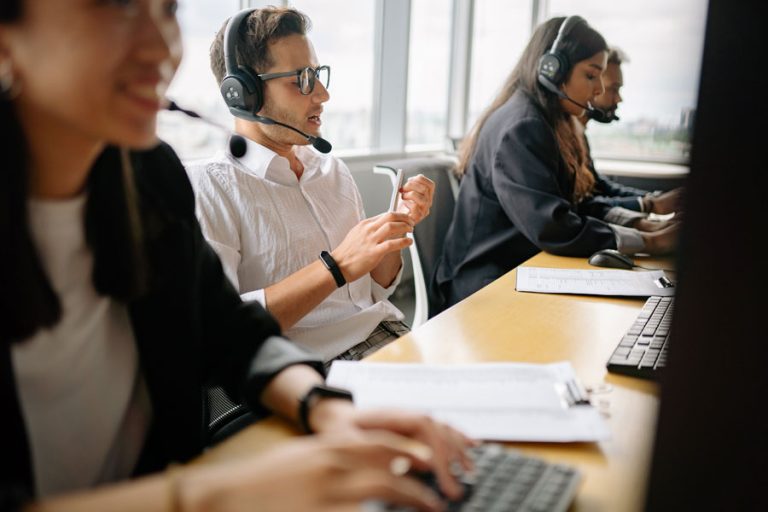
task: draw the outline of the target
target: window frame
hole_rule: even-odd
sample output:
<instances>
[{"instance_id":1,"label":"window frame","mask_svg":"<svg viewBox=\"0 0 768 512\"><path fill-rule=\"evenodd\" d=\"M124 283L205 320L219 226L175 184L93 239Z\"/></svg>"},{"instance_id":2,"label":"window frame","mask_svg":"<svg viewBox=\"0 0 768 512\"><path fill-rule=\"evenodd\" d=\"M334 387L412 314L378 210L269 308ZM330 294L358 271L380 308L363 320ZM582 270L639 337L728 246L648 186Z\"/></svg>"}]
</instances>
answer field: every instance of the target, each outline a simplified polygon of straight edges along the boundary
<instances>
[{"instance_id":1,"label":"window frame","mask_svg":"<svg viewBox=\"0 0 768 512\"><path fill-rule=\"evenodd\" d=\"M448 141L463 137L470 128L468 124L468 114L472 59L474 9L476 0L451 0L451 47L449 57L449 78L444 142L430 145L407 145L407 109L411 0L375 0L374 70L372 111L371 116L371 139L369 147L335 151L336 155L351 163L361 163L374 161L378 158L404 157L419 154L454 151ZM531 4L530 34L537 25L550 16L550 0L529 0ZM679 169L687 169L687 161L682 157L676 161L660 161L656 159L612 158L612 161L641 161L648 164L648 169L652 169L655 163L661 165L674 164ZM285 6L289 5L290 1L240 0L241 8L257 8L275 4ZM637 176L643 176L652 171L638 171Z\"/></svg>"}]
</instances>

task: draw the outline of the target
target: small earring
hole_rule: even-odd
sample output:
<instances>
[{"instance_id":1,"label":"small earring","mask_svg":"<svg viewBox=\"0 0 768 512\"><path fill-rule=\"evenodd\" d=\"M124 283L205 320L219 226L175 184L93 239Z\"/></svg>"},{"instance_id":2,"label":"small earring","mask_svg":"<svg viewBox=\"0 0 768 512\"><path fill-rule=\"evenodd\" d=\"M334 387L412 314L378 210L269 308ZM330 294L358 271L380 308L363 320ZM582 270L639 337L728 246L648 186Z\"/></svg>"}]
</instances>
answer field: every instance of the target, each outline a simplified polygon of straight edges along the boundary
<instances>
[{"instance_id":1,"label":"small earring","mask_svg":"<svg viewBox=\"0 0 768 512\"><path fill-rule=\"evenodd\" d=\"M11 100L17 97L20 91L20 87L15 79L13 70L10 59L0 60L0 98L7 100Z\"/></svg>"}]
</instances>

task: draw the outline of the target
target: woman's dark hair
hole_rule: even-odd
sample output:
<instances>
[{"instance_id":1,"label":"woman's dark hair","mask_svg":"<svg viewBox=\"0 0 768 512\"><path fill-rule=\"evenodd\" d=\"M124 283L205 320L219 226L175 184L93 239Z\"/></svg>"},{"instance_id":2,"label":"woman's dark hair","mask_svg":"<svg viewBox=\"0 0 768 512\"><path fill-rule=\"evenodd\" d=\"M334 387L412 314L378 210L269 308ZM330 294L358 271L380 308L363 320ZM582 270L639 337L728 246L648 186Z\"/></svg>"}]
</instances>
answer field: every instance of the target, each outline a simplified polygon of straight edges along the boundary
<instances>
[{"instance_id":1,"label":"woman's dark hair","mask_svg":"<svg viewBox=\"0 0 768 512\"><path fill-rule=\"evenodd\" d=\"M0 175L0 237L3 241L0 250L0 306L4 319L0 327L0 340L6 342L27 338L40 327L51 326L57 322L61 314L60 304L48 281L31 238L27 210L29 157L27 142L12 102L9 98L0 97L0 122L4 135L0 139L0 154L3 160L3 170ZM0 23L12 23L21 19L21 0L11 0L0 3Z\"/></svg>"},{"instance_id":2,"label":"woman's dark hair","mask_svg":"<svg viewBox=\"0 0 768 512\"><path fill-rule=\"evenodd\" d=\"M0 345L23 340L33 335L38 329L55 325L61 317L61 304L48 279L31 235L28 210L30 153L26 137L11 98L0 95L0 123L3 135L0 139L0 153L3 163L0 173L0 287L0 311L3 319L0 323ZM136 230L135 222L131 222L131 215L137 209L127 197L125 204L113 204L105 211L105 205L99 206L97 200L89 196L86 208L86 233L94 255L94 285L99 292L121 300L127 300L143 293L145 286L143 253L138 255L136 239L132 235ZM0 25L18 22L22 15L22 0L4 0L0 5ZM114 148L100 157L95 165L99 167L110 154L116 154ZM123 181L112 185L121 189L129 188ZM89 187L100 176L103 172L89 178ZM98 214L88 214L98 208ZM91 243L95 239L105 242Z\"/></svg>"},{"instance_id":3,"label":"woman's dark hair","mask_svg":"<svg viewBox=\"0 0 768 512\"><path fill-rule=\"evenodd\" d=\"M556 131L568 117L560 104L560 99L538 83L538 65L540 57L550 50L565 17L551 18L537 27L516 65L506 80L500 92L491 104L482 114L462 144L457 170L461 175L466 171L474 152L479 134L487 119L519 89L525 92L541 109L548 121ZM567 81L575 64L591 57L597 53L608 49L608 45L602 36L588 25L585 20L573 25L558 45L558 50L567 56L571 65Z\"/></svg>"},{"instance_id":4,"label":"woman's dark hair","mask_svg":"<svg viewBox=\"0 0 768 512\"><path fill-rule=\"evenodd\" d=\"M4 0L0 5L0 23L8 23L16 21L21 17L22 5L22 0Z\"/></svg>"}]
</instances>

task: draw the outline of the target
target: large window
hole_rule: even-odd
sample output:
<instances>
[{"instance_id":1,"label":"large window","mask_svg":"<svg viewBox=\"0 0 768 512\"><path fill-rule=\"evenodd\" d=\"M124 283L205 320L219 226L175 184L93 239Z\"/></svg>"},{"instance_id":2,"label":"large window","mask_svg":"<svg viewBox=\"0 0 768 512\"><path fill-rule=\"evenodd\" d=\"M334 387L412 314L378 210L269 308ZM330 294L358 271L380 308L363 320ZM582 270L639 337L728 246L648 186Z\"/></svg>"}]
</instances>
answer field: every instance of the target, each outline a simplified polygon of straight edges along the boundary
<instances>
[{"instance_id":1,"label":"large window","mask_svg":"<svg viewBox=\"0 0 768 512\"><path fill-rule=\"evenodd\" d=\"M514 67L530 37L532 17L532 9L531 2L511 2L507 0L475 0L474 18L468 124L467 128L471 128L480 113L490 104L501 89L503 83Z\"/></svg>"},{"instance_id":2,"label":"large window","mask_svg":"<svg viewBox=\"0 0 768 512\"><path fill-rule=\"evenodd\" d=\"M444 0L411 0L408 77L407 122L407 136L406 143L410 145L423 144L441 144L445 143L449 84L451 13L450 5Z\"/></svg>"},{"instance_id":3,"label":"large window","mask_svg":"<svg viewBox=\"0 0 768 512\"><path fill-rule=\"evenodd\" d=\"M555 15L581 14L612 43L629 55L630 61L623 66L625 83L619 121L610 125L591 124L588 131L595 157L681 162L687 159L698 83L707 1L703 0L648 0L644 2L610 2L603 0L463 0L459 3L442 0L286 0L270 2L263 0L183 0L179 14L186 55L168 94L173 100L228 127L233 125L209 68L209 46L222 23L244 5L262 7L268 4L291 5L310 16L313 26L309 34L321 64L331 65L330 97L323 114L323 136L333 143L335 154L402 152L443 144L450 124L451 135L464 135L501 88L529 40L533 25ZM206 156L225 146L227 134L177 113L162 113L159 120L159 135L174 146L184 159Z\"/></svg>"},{"instance_id":4,"label":"large window","mask_svg":"<svg viewBox=\"0 0 768 512\"><path fill-rule=\"evenodd\" d=\"M623 102L617 112L621 120L608 125L590 124L588 132L595 156L629 159L676 161L686 161L690 144L690 131L697 98L699 74L703 49L704 30L707 4L706 0L647 0L643 2L607 2L603 0L549 0L550 12L553 16L577 14L582 16L605 37L609 44L618 46L629 56L630 62L622 65L625 85L622 90Z\"/></svg>"},{"instance_id":5,"label":"large window","mask_svg":"<svg viewBox=\"0 0 768 512\"><path fill-rule=\"evenodd\" d=\"M324 107L322 133L333 145L334 151L355 148L368 148L371 144L374 62L374 0L297 0L289 3L310 17L313 27L309 35L321 64L331 65L330 99Z\"/></svg>"},{"instance_id":6,"label":"large window","mask_svg":"<svg viewBox=\"0 0 768 512\"><path fill-rule=\"evenodd\" d=\"M239 0L195 0L194 5L190 2L181 2L178 14L184 45L184 54L181 65L166 95L185 108L191 109L228 127L232 125L231 117L220 94L218 85L209 67L209 49L215 35L226 19L238 11L240 4ZM194 158L208 156L225 147L227 135L221 131L176 112L162 112L158 121L158 133L161 138L172 145L183 158Z\"/></svg>"}]
</instances>

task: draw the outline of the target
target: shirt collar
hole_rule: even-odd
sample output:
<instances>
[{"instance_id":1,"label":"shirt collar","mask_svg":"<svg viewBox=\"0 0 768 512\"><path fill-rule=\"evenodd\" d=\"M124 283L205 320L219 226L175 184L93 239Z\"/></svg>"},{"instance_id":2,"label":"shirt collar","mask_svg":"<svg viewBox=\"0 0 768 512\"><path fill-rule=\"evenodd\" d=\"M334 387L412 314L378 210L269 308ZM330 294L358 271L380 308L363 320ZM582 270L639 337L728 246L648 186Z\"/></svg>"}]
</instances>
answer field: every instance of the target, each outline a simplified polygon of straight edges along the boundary
<instances>
[{"instance_id":1,"label":"shirt collar","mask_svg":"<svg viewBox=\"0 0 768 512\"><path fill-rule=\"evenodd\" d=\"M272 150L245 137L247 151L243 157L237 158L227 152L230 159L235 162L248 173L265 180L288 184L294 184L298 183L287 159L279 155ZM318 155L308 147L300 146L295 146L294 151L305 168L301 178L302 182L312 176L320 167L316 161Z\"/></svg>"}]
</instances>

